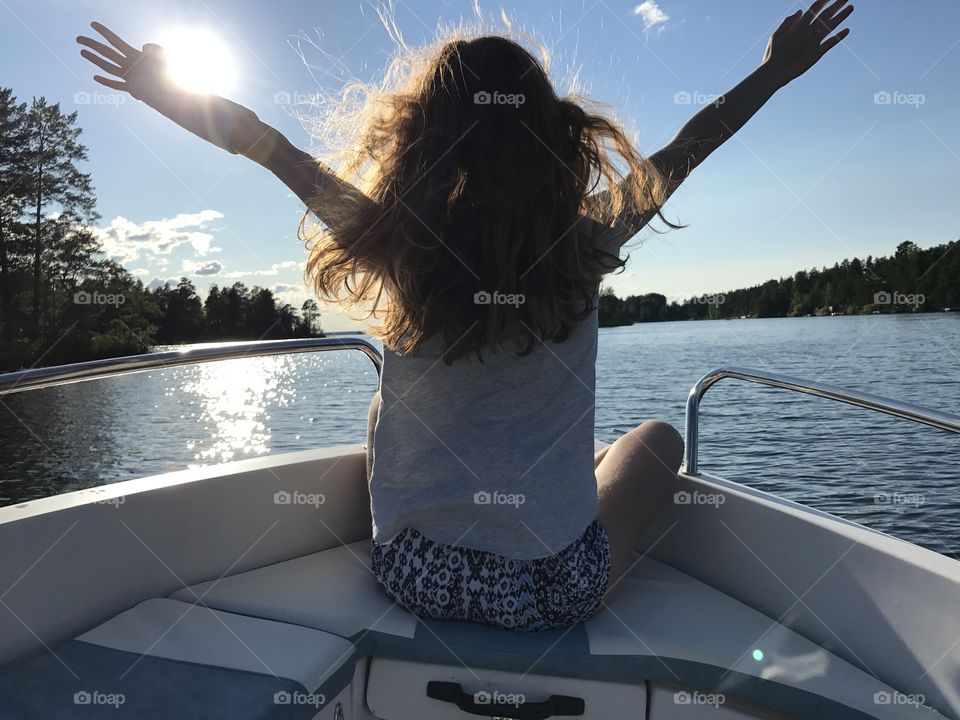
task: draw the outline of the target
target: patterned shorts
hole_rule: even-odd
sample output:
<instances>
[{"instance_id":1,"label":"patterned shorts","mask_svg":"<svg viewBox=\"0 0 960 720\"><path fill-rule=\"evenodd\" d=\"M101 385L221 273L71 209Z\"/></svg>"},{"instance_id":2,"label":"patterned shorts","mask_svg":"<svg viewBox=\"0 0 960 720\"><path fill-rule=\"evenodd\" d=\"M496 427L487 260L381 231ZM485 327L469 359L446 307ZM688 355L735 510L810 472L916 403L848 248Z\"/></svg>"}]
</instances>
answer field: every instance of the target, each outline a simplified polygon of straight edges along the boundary
<instances>
[{"instance_id":1,"label":"patterned shorts","mask_svg":"<svg viewBox=\"0 0 960 720\"><path fill-rule=\"evenodd\" d=\"M372 542L371 569L390 597L418 617L469 621L526 631L565 627L589 618L599 607L608 585L610 568L609 536L596 518L581 537L555 555L531 560L513 560L490 552L433 542L413 528L405 528L389 543Z\"/></svg>"}]
</instances>

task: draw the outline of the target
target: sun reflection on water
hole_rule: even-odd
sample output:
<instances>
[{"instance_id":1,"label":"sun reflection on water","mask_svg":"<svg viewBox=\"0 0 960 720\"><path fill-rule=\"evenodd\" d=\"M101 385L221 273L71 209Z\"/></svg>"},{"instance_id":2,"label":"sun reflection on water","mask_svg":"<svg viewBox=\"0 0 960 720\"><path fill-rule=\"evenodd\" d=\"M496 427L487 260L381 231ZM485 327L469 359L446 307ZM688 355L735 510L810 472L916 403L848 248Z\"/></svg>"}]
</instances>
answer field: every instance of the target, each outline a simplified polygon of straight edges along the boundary
<instances>
[{"instance_id":1,"label":"sun reflection on water","mask_svg":"<svg viewBox=\"0 0 960 720\"><path fill-rule=\"evenodd\" d=\"M188 441L187 448L192 452L195 466L241 459L261 455L270 451L272 430L268 408L287 407L296 397L298 391L292 383L292 359L289 355L232 360L197 366L179 392L192 399L180 419L186 422L194 422L197 426L196 438Z\"/></svg>"}]
</instances>

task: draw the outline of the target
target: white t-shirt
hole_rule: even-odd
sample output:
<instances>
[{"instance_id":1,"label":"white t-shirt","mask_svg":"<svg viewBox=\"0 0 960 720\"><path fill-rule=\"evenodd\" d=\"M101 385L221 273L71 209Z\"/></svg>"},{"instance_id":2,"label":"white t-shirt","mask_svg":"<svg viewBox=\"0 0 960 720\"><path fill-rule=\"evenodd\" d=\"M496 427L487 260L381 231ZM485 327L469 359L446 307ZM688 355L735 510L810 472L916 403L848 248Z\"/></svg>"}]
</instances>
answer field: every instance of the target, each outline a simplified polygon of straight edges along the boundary
<instances>
[{"instance_id":1,"label":"white t-shirt","mask_svg":"<svg viewBox=\"0 0 960 720\"><path fill-rule=\"evenodd\" d=\"M513 559L533 559L555 554L579 538L597 515L598 503L594 465L594 403L598 318L596 308L561 342L547 342L523 357L510 350L485 355L482 364L474 356L459 358L448 366L441 361L442 337L429 338L416 353L400 356L385 348L380 391L380 404L373 435L373 458L370 485L374 540L387 542L408 526L437 542L488 551Z\"/></svg>"}]
</instances>

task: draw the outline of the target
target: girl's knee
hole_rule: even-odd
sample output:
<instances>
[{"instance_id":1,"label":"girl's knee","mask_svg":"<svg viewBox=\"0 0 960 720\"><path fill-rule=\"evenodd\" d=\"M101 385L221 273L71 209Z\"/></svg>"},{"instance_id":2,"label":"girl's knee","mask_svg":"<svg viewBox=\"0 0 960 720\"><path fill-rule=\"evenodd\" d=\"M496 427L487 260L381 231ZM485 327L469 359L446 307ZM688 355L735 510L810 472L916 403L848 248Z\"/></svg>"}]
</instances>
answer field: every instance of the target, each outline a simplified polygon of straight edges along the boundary
<instances>
[{"instance_id":1,"label":"girl's knee","mask_svg":"<svg viewBox=\"0 0 960 720\"><path fill-rule=\"evenodd\" d=\"M627 435L635 435L635 439L649 449L654 450L658 456L674 459L679 463L684 451L684 440L676 428L670 424L659 420L647 420Z\"/></svg>"}]
</instances>

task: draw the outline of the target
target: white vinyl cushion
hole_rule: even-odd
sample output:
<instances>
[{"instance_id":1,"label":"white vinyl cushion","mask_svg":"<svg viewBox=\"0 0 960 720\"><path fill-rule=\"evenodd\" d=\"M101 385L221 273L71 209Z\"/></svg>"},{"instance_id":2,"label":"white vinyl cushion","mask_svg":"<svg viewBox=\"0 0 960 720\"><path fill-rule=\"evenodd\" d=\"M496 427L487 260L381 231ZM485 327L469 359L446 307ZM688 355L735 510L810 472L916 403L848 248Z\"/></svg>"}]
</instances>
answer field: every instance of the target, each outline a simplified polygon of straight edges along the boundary
<instances>
[{"instance_id":1,"label":"white vinyl cushion","mask_svg":"<svg viewBox=\"0 0 960 720\"><path fill-rule=\"evenodd\" d=\"M173 593L170 597L185 602L201 603L222 610L271 619L317 629L349 638L365 630L374 630L412 639L417 625L417 618L394 603L385 593L369 568L371 544L369 539L216 580L200 583Z\"/></svg>"},{"instance_id":2,"label":"white vinyl cushion","mask_svg":"<svg viewBox=\"0 0 960 720\"><path fill-rule=\"evenodd\" d=\"M353 645L342 638L316 630L278 622L211 610L204 607L164 598L145 601L80 636L77 640L118 650L168 659L264 674L296 681L312 692L353 656Z\"/></svg>"}]
</instances>

